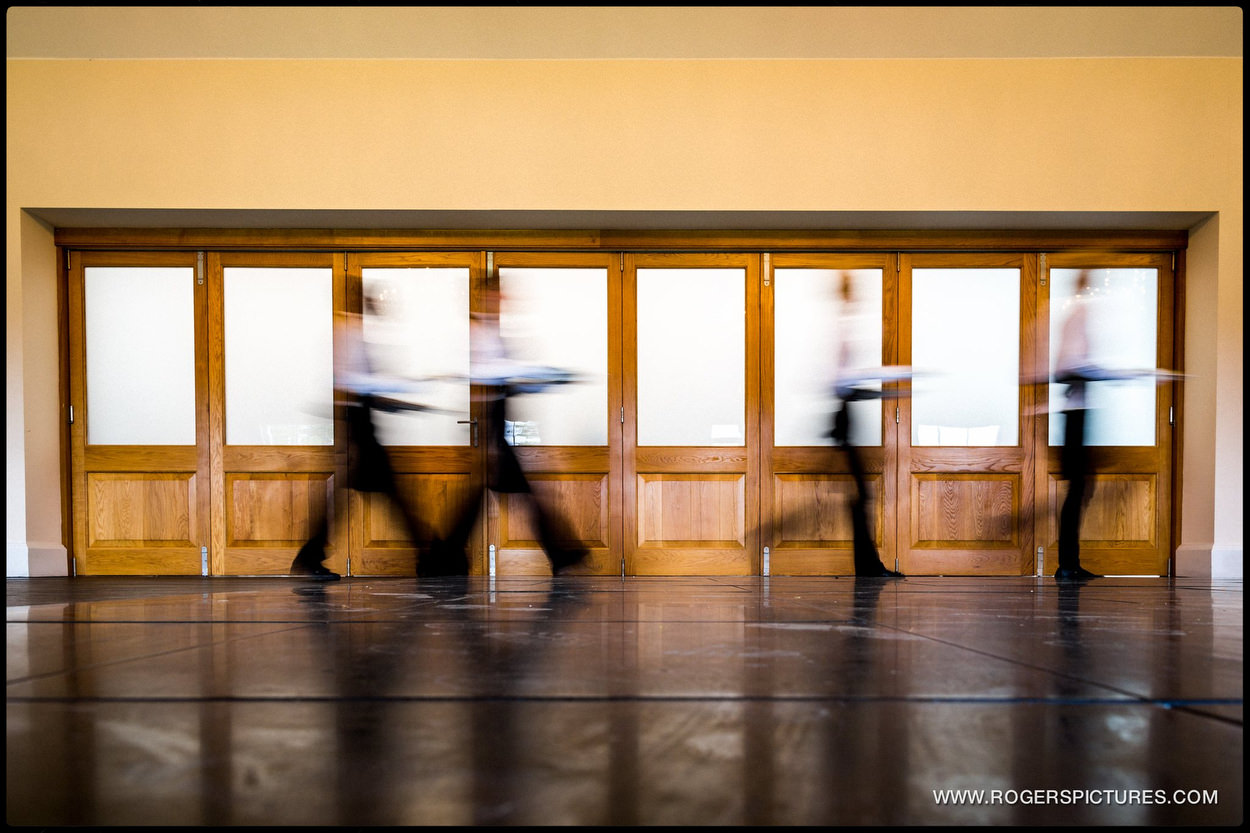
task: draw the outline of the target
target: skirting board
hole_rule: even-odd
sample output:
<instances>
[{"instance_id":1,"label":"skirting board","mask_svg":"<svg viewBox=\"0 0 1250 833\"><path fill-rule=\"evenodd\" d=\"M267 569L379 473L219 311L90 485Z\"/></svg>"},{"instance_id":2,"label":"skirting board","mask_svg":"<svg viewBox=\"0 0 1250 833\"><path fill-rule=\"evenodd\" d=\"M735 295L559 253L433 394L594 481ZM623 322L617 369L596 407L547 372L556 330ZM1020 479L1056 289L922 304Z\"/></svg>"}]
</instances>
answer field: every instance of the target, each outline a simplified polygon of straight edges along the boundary
<instances>
[{"instance_id":1,"label":"skirting board","mask_svg":"<svg viewBox=\"0 0 1250 833\"><path fill-rule=\"evenodd\" d=\"M1204 577L1242 579L1244 570L1244 548L1240 546L1215 546L1211 544L1191 544L1179 546L1175 551L1174 574L1180 577Z\"/></svg>"},{"instance_id":2,"label":"skirting board","mask_svg":"<svg viewBox=\"0 0 1250 833\"><path fill-rule=\"evenodd\" d=\"M68 556L66 547L58 543L50 543L33 542L28 544L9 542L6 548L6 577L69 576L68 563Z\"/></svg>"}]
</instances>

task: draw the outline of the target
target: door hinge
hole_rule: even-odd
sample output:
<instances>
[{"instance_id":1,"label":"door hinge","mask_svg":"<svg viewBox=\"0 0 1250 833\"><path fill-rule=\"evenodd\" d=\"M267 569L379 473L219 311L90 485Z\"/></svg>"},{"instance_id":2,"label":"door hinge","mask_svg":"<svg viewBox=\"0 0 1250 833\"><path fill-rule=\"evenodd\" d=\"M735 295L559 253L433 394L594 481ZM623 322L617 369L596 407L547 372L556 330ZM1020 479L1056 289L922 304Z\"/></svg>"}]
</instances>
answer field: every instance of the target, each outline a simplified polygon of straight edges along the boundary
<instances>
[{"instance_id":1,"label":"door hinge","mask_svg":"<svg viewBox=\"0 0 1250 833\"><path fill-rule=\"evenodd\" d=\"M197 252L196 275L196 281L197 285L204 285L205 257L205 253L201 251Z\"/></svg>"},{"instance_id":2,"label":"door hinge","mask_svg":"<svg viewBox=\"0 0 1250 833\"><path fill-rule=\"evenodd\" d=\"M206 546L201 546L201 576L208 576L208 550Z\"/></svg>"},{"instance_id":3,"label":"door hinge","mask_svg":"<svg viewBox=\"0 0 1250 833\"><path fill-rule=\"evenodd\" d=\"M619 257L618 264L619 270L623 275L624 269L623 257L623 252L619 253Z\"/></svg>"},{"instance_id":4,"label":"door hinge","mask_svg":"<svg viewBox=\"0 0 1250 833\"><path fill-rule=\"evenodd\" d=\"M763 286L770 286L770 261L771 263L770 253L763 253Z\"/></svg>"},{"instance_id":5,"label":"door hinge","mask_svg":"<svg viewBox=\"0 0 1250 833\"><path fill-rule=\"evenodd\" d=\"M74 424L74 410L72 405L68 405L68 424Z\"/></svg>"},{"instance_id":6,"label":"door hinge","mask_svg":"<svg viewBox=\"0 0 1250 833\"><path fill-rule=\"evenodd\" d=\"M1046 271L1047 267L1047 258L1045 252L1039 255L1039 274L1040 286L1047 286L1047 275Z\"/></svg>"},{"instance_id":7,"label":"door hinge","mask_svg":"<svg viewBox=\"0 0 1250 833\"><path fill-rule=\"evenodd\" d=\"M490 544L488 551L488 573L489 577L494 578L496 574L496 545Z\"/></svg>"},{"instance_id":8,"label":"door hinge","mask_svg":"<svg viewBox=\"0 0 1250 833\"><path fill-rule=\"evenodd\" d=\"M625 421L624 418L624 411L622 406L620 409L620 423L623 425Z\"/></svg>"},{"instance_id":9,"label":"door hinge","mask_svg":"<svg viewBox=\"0 0 1250 833\"><path fill-rule=\"evenodd\" d=\"M1170 405L1169 410L1169 425L1174 425L1174 407Z\"/></svg>"},{"instance_id":10,"label":"door hinge","mask_svg":"<svg viewBox=\"0 0 1250 833\"><path fill-rule=\"evenodd\" d=\"M770 576L770 547L763 547L763 561L762 576Z\"/></svg>"},{"instance_id":11,"label":"door hinge","mask_svg":"<svg viewBox=\"0 0 1250 833\"><path fill-rule=\"evenodd\" d=\"M896 424L901 424L901 419L900 410L898 406L896 406Z\"/></svg>"},{"instance_id":12,"label":"door hinge","mask_svg":"<svg viewBox=\"0 0 1250 833\"><path fill-rule=\"evenodd\" d=\"M493 251L488 251L486 254L486 270L488 279L493 272L494 266Z\"/></svg>"},{"instance_id":13,"label":"door hinge","mask_svg":"<svg viewBox=\"0 0 1250 833\"><path fill-rule=\"evenodd\" d=\"M1035 572L1036 576L1040 577L1043 575L1044 567L1044 547L1038 545L1036 553L1036 561Z\"/></svg>"}]
</instances>

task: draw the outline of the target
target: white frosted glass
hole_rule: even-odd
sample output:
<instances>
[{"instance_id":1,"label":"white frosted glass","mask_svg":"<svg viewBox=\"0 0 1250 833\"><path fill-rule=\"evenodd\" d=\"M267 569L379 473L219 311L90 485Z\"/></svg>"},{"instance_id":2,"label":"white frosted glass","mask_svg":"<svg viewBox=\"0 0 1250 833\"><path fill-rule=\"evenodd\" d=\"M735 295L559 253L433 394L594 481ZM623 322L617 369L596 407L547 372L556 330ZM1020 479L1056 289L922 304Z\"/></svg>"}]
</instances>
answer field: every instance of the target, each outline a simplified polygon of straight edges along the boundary
<instances>
[{"instance_id":1,"label":"white frosted glass","mask_svg":"<svg viewBox=\"0 0 1250 833\"><path fill-rule=\"evenodd\" d=\"M916 375L912 387L912 445L1015 446L1019 440L1019 269L950 269L914 269L912 280L912 365Z\"/></svg>"},{"instance_id":2,"label":"white frosted glass","mask_svg":"<svg viewBox=\"0 0 1250 833\"><path fill-rule=\"evenodd\" d=\"M394 397L454 413L410 411L374 412L374 422L380 443L390 446L467 446L471 441L470 426L458 423L469 419L470 391L466 379L469 373L469 318L470 272L466 267L395 268L362 268L362 289L364 296L383 300L377 313L363 315L362 334L372 370L389 376L430 379L422 389Z\"/></svg>"},{"instance_id":3,"label":"white frosted glass","mask_svg":"<svg viewBox=\"0 0 1250 833\"><path fill-rule=\"evenodd\" d=\"M270 268L232 267L224 269L224 327L226 442L231 445L333 445L333 341L332 276L329 268Z\"/></svg>"},{"instance_id":4,"label":"white frosted glass","mask_svg":"<svg viewBox=\"0 0 1250 833\"><path fill-rule=\"evenodd\" d=\"M574 373L578 382L548 388L542 392L512 397L508 403L514 445L604 446L608 444L607 383L608 351L607 323L608 319L607 269L595 268L529 268L503 267L499 270L501 294L500 333L512 358L528 363L557 367Z\"/></svg>"},{"instance_id":5,"label":"white frosted glass","mask_svg":"<svg viewBox=\"0 0 1250 833\"><path fill-rule=\"evenodd\" d=\"M1158 273L1154 268L1105 268L1091 270L1088 304L1088 333L1091 362L1105 368L1145 370L1156 366ZM1155 446L1156 383L1152 378L1086 384L1086 444L1093 446ZM1061 329L1075 301L1077 278L1081 269L1051 269L1050 277L1050 368L1055 369ZM1049 427L1049 444L1055 446L1063 445L1064 415L1052 412ZM1049 394L1052 406L1062 409L1067 385L1051 384Z\"/></svg>"},{"instance_id":6,"label":"white frosted glass","mask_svg":"<svg viewBox=\"0 0 1250 833\"><path fill-rule=\"evenodd\" d=\"M839 405L833 391L841 326L845 318L841 293L841 270L818 269L778 269L774 271L774 445L779 446L808 446L831 445L832 414ZM850 270L853 294L862 314L880 323L882 317L882 273L880 269ZM856 446L881 446L881 400L871 400L853 403L850 441ZM862 368L882 365L882 332L878 326L868 339L855 345L858 353L852 357L851 365Z\"/></svg>"},{"instance_id":7,"label":"white frosted glass","mask_svg":"<svg viewBox=\"0 0 1250 833\"><path fill-rule=\"evenodd\" d=\"M84 272L85 337L87 400L87 441L91 444L118 445L196 445L194 322L194 270L190 267L85 267Z\"/></svg>"},{"instance_id":8,"label":"white frosted glass","mask_svg":"<svg viewBox=\"0 0 1250 833\"><path fill-rule=\"evenodd\" d=\"M745 269L639 269L637 276L637 441L639 446L745 446Z\"/></svg>"}]
</instances>

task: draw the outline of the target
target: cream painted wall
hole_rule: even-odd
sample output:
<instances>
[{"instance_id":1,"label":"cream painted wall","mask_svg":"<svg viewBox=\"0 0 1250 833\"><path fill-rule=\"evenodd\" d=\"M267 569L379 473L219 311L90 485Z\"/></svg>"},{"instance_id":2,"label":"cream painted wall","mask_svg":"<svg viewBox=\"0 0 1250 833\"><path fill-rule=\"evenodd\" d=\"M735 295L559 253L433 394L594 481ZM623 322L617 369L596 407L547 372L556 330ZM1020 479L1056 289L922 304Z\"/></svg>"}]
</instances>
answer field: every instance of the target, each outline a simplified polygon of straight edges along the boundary
<instances>
[{"instance_id":1,"label":"cream painted wall","mask_svg":"<svg viewBox=\"0 0 1250 833\"><path fill-rule=\"evenodd\" d=\"M1241 573L1242 95L1240 58L1121 59L654 61L77 61L8 61L7 323L7 410L29 420L20 436L8 428L9 542L26 545L60 518L59 499L36 484L54 470L56 379L41 356L56 328L54 299L48 303L50 237L22 220L22 208L311 209L376 210L1039 211L1217 211L1220 221L1197 232L1201 250L1189 278L1204 300L1190 305L1186 332L1199 334L1189 369L1215 381L1186 412L1186 430L1215 440L1185 459L1186 563L1216 564L1217 574Z\"/></svg>"},{"instance_id":2,"label":"cream painted wall","mask_svg":"<svg viewBox=\"0 0 1250 833\"><path fill-rule=\"evenodd\" d=\"M1211 210L1219 197L1240 189L1240 68L1238 59L918 60L914 61L13 61L8 65L9 157L33 163L9 168L10 194L41 197L40 205L233 208L530 209L979 210Z\"/></svg>"}]
</instances>

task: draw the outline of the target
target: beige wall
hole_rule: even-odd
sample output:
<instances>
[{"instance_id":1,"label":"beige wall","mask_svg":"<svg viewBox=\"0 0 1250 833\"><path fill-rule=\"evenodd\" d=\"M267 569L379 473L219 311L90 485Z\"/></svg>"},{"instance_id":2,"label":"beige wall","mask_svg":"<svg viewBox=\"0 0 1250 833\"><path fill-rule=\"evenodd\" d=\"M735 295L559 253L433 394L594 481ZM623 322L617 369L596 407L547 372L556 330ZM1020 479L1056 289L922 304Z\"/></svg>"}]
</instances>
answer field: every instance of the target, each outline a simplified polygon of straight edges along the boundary
<instances>
[{"instance_id":1,"label":"beige wall","mask_svg":"<svg viewBox=\"0 0 1250 833\"><path fill-rule=\"evenodd\" d=\"M1184 564L1241 575L1242 95L1240 58L1103 58L1093 59L658 61L343 61L13 60L8 61L7 323L8 414L25 413L23 433L9 429L9 575L21 574L21 549L60 520L58 497L33 484L51 475L57 427L44 421L56 409L57 379L45 355L56 327L48 234L22 221L22 208L453 210L1215 212L1219 218L1197 230L1199 250L1191 260L1187 350L1202 381L1186 411ZM16 542L15 512L26 520Z\"/></svg>"}]
</instances>

